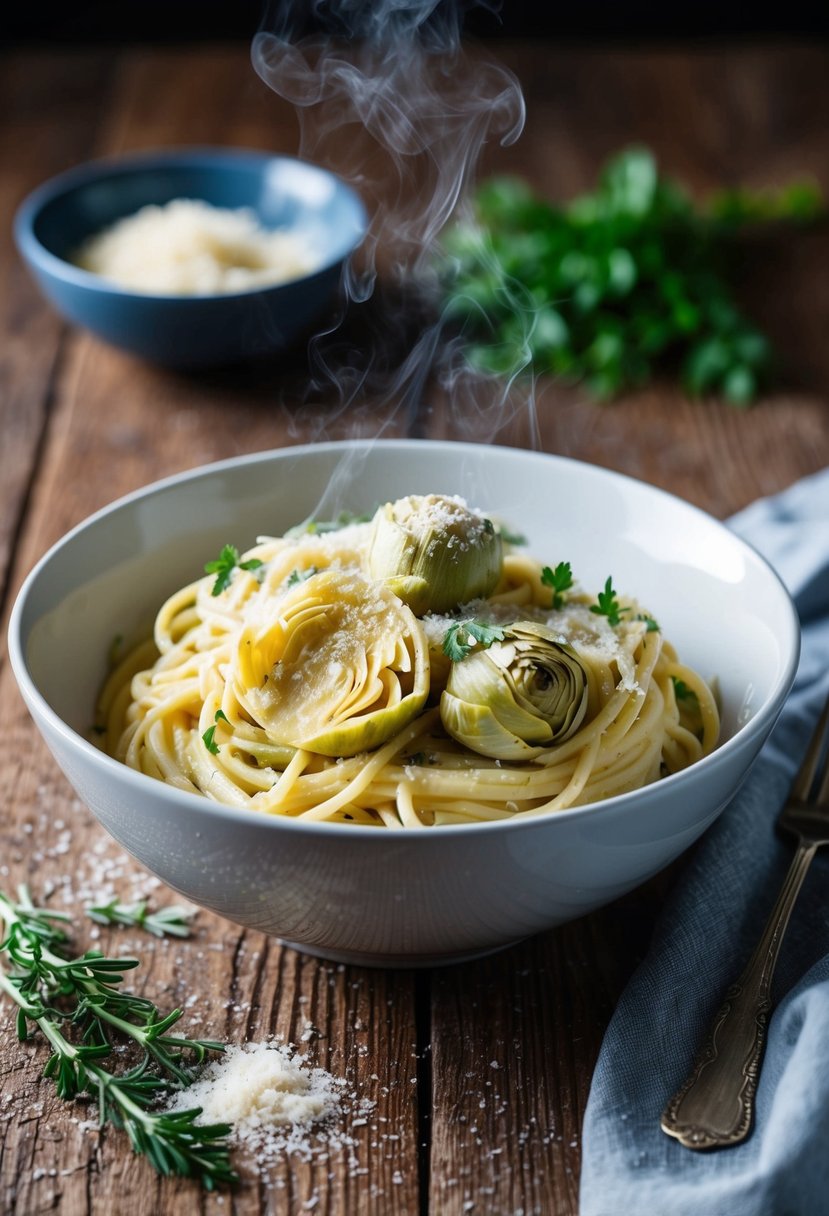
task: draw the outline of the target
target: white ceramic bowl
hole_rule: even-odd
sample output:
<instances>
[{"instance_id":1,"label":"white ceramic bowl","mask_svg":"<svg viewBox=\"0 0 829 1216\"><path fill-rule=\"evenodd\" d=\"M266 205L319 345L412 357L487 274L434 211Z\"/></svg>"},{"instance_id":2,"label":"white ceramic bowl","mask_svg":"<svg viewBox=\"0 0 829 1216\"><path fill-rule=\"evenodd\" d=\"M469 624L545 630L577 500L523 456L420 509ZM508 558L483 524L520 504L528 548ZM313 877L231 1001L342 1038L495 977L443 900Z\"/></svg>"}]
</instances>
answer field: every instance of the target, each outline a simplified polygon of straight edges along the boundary
<instances>
[{"instance_id":1,"label":"white ceramic bowl","mask_svg":"<svg viewBox=\"0 0 829 1216\"><path fill-rule=\"evenodd\" d=\"M453 961L484 953L588 912L630 890L670 862L702 833L736 791L775 720L793 680L800 643L796 613L778 577L754 551L715 520L675 497L606 470L547 455L484 445L390 441L291 448L227 461L164 481L117 502L79 526L49 552L27 578L14 608L9 632L12 665L27 705L59 765L107 830L139 861L190 900L315 954L338 960L378 965L412 965ZM617 587L640 598L690 665L719 679L723 701L723 740L716 751L696 766L640 791L548 817L412 832L394 832L343 824L309 824L235 810L161 784L103 755L86 738L112 637L145 631L165 596L194 577L226 541L245 548L261 533L274 534L311 515L326 519L342 508L361 512L404 493L457 492L528 537L528 551L545 560L569 560L585 588L599 588L610 573Z\"/></svg>"}]
</instances>

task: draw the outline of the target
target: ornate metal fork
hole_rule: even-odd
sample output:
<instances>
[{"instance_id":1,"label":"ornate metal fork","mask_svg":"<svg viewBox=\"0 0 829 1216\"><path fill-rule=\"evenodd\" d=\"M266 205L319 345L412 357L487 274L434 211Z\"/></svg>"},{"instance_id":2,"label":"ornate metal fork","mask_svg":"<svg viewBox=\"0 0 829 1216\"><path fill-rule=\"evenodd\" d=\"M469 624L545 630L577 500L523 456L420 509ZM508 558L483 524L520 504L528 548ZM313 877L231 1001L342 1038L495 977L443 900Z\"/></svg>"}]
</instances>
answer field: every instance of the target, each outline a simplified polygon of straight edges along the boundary
<instances>
[{"instance_id":1,"label":"ornate metal fork","mask_svg":"<svg viewBox=\"0 0 829 1216\"><path fill-rule=\"evenodd\" d=\"M797 837L798 847L764 932L743 973L728 990L688 1079L669 1102L661 1118L661 1129L688 1148L700 1150L734 1145L744 1140L750 1131L770 1006L769 991L780 947L797 895L816 850L829 842L829 759L825 754L829 745L829 705L827 701L788 800L778 820L779 827Z\"/></svg>"}]
</instances>

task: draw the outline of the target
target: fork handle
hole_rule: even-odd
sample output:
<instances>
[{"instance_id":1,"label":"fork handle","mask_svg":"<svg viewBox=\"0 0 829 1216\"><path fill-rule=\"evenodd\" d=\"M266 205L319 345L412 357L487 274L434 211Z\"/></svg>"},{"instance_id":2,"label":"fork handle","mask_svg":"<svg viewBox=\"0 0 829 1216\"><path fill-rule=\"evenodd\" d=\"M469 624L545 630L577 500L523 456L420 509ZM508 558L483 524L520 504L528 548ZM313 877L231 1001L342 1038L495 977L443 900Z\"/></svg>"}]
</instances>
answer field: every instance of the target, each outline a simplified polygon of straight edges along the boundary
<instances>
[{"instance_id":1,"label":"fork handle","mask_svg":"<svg viewBox=\"0 0 829 1216\"><path fill-rule=\"evenodd\" d=\"M741 975L728 990L688 1079L668 1103L661 1120L662 1130L688 1148L700 1150L733 1145L745 1139L750 1129L770 1006L770 986L781 943L795 901L818 845L801 841L758 945Z\"/></svg>"}]
</instances>

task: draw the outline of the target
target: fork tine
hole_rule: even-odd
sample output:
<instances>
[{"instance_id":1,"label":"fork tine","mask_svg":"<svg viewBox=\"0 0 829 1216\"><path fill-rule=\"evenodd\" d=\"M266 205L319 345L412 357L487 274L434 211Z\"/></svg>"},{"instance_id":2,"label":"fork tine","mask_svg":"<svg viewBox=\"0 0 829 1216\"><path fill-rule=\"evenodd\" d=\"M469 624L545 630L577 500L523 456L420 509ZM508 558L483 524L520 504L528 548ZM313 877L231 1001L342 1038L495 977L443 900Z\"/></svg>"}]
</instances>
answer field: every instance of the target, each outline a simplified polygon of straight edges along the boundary
<instances>
[{"instance_id":1,"label":"fork tine","mask_svg":"<svg viewBox=\"0 0 829 1216\"><path fill-rule=\"evenodd\" d=\"M829 725L829 700L828 698L813 734L803 763L795 781L791 794L792 798L806 801L809 797L810 791L817 774L824 746L825 739ZM817 798L823 798L829 791L829 765Z\"/></svg>"}]
</instances>

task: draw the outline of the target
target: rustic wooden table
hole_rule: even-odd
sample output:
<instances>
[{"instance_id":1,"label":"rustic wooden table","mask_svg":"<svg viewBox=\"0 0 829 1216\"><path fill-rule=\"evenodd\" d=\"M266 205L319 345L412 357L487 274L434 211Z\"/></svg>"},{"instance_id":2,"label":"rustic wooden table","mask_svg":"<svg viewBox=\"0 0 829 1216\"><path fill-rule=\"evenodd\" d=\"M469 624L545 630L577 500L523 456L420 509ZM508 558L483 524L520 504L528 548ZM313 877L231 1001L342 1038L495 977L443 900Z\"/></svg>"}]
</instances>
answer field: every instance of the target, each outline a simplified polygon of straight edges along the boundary
<instances>
[{"instance_id":1,"label":"rustic wooden table","mask_svg":"<svg viewBox=\"0 0 829 1216\"><path fill-rule=\"evenodd\" d=\"M282 1213L566 1216L577 1212L581 1120L602 1034L621 989L643 952L665 887L664 877L602 911L483 961L432 972L380 972L328 965L201 912L190 941L150 946L128 931L102 931L97 942L108 950L141 952L141 989L166 1008L185 1001L194 1032L230 1040L281 1035L376 1103L366 1124L350 1128L352 1146L332 1146L328 1160L283 1159L264 1177L242 1159L242 1184L233 1195L206 1196L188 1181L160 1180L118 1133L89 1130L86 1111L66 1107L39 1076L46 1056L41 1043L17 1044L8 1002L0 1007L0 1208L5 1213ZM207 461L316 438L364 434L469 437L469 422L435 401L403 416L391 403L343 414L320 404L298 411L282 387L278 367L242 375L180 377L143 365L62 324L32 286L12 247L9 228L14 208L29 188L89 156L188 141L295 151L295 117L253 74L244 48L23 53L5 58L0 75L0 269L0 606L5 621L19 581L49 545L90 512L137 486ZM776 183L809 171L829 190L829 51L807 47L625 52L503 46L497 52L516 70L528 100L528 125L517 146L492 151L487 166L522 173L554 198L591 186L599 163L619 146L641 140L692 187ZM536 419L542 448L616 468L672 490L721 517L825 465L829 456L829 236L824 228L763 250L743 282L746 299L788 359L784 387L745 413L712 401L690 403L666 384L605 408L591 404L576 390L540 385ZM103 833L57 771L22 706L4 654L0 656L0 883L7 891L23 880L59 908L108 890L167 898ZM532 441L527 412L521 411L485 439L523 445Z\"/></svg>"}]
</instances>

